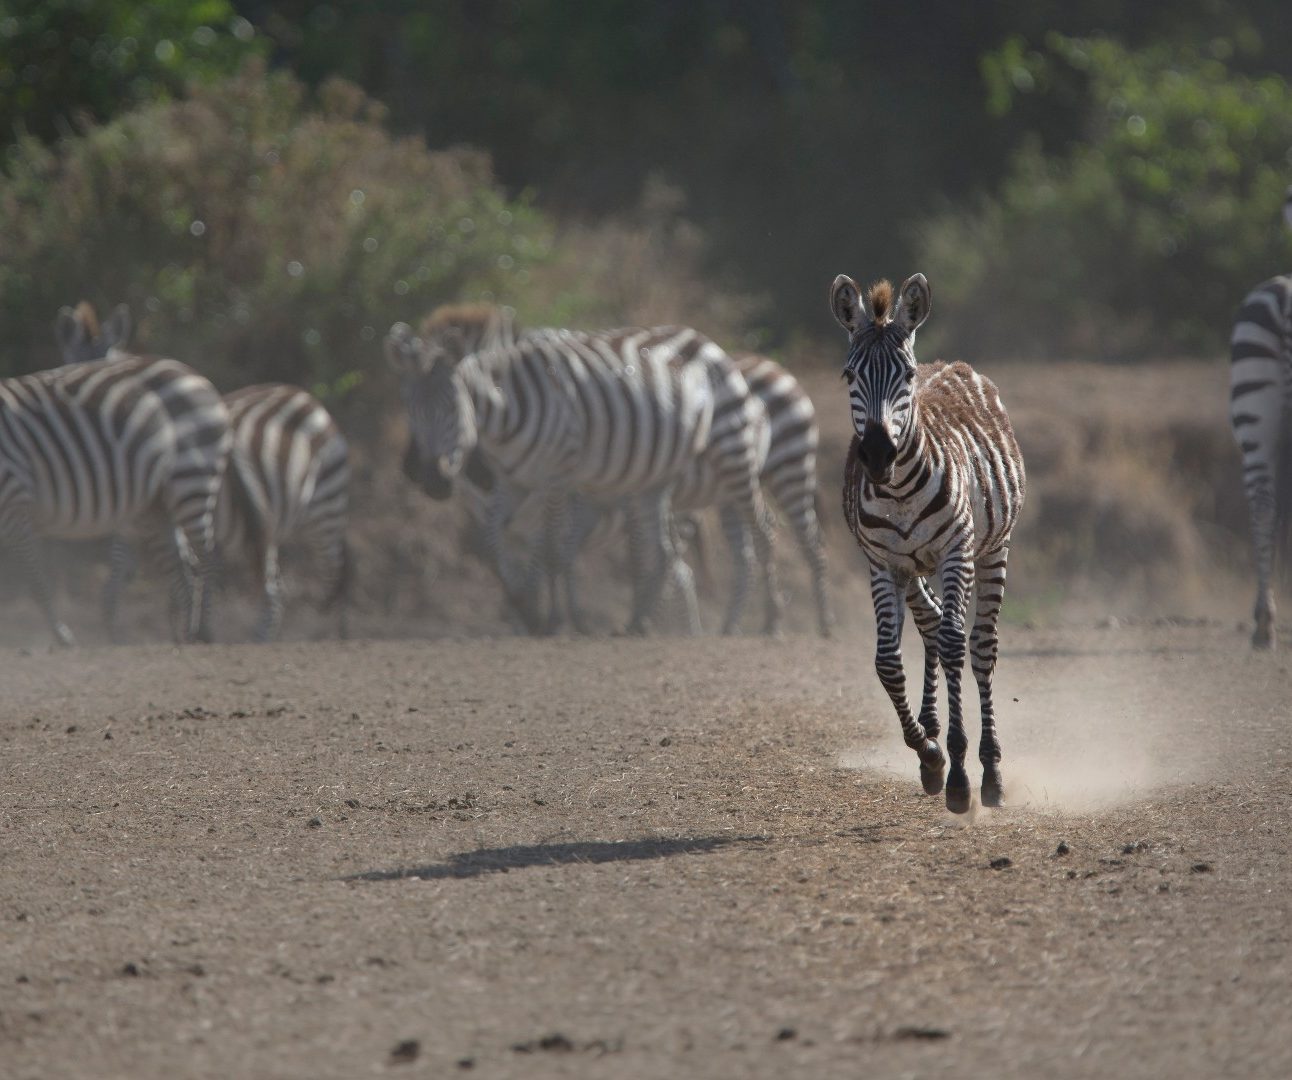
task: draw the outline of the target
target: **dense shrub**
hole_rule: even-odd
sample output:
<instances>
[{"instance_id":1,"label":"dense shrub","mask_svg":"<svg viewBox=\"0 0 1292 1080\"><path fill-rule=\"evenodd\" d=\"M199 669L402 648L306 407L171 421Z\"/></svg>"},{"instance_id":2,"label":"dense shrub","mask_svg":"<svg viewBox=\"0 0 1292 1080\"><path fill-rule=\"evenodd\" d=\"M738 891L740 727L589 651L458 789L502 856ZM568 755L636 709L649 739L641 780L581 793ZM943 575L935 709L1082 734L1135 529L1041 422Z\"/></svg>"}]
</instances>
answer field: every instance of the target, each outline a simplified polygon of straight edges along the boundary
<instances>
[{"instance_id":1,"label":"dense shrub","mask_svg":"<svg viewBox=\"0 0 1292 1080\"><path fill-rule=\"evenodd\" d=\"M139 323L138 342L194 362L224 386L272 378L296 382L335 396L378 363L380 337L393 319L414 317L436 303L462 296L482 298L519 292L550 247L550 228L526 198L510 200L493 181L487 156L471 150L429 151L419 139L393 139L382 126L382 109L349 84L332 81L311 99L292 77L252 68L237 77L194 89L186 100L145 106L50 148L28 138L13 149L0 182L0 323L6 331L3 375L53 363L51 324L57 306L85 297L103 303L129 301Z\"/></svg>"},{"instance_id":2,"label":"dense shrub","mask_svg":"<svg viewBox=\"0 0 1292 1080\"><path fill-rule=\"evenodd\" d=\"M1074 76L1086 84L1077 96L1087 107L1086 139L1052 154L1044 153L1038 137L1015 156L1010 173L995 196L941 215L924 230L921 265L933 275L941 308L938 341L954 341L954 351L972 354L1064 354L1082 356L1213 353L1222 349L1236 304L1253 284L1292 265L1292 241L1281 223L1280 206L1292 173L1292 88L1280 77L1251 78L1228 70L1223 41L1201 50L1159 47L1134 52L1109 39L1074 40L1051 36L1048 54L1026 53L1016 43L999 52L986 68L997 104L1035 88L1070 88Z\"/></svg>"}]
</instances>

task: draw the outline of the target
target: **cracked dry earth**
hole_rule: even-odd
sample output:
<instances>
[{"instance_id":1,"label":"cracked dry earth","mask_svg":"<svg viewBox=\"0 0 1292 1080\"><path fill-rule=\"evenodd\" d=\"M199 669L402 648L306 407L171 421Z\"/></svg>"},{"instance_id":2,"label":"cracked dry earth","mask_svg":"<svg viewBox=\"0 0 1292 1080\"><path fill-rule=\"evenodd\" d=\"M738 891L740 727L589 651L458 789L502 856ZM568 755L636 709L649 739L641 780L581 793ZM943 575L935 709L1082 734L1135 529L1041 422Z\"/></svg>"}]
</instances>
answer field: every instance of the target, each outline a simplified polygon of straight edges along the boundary
<instances>
[{"instance_id":1,"label":"cracked dry earth","mask_svg":"<svg viewBox=\"0 0 1292 1080\"><path fill-rule=\"evenodd\" d=\"M1282 654L1255 656L1233 630L1197 626L1083 631L1006 630L997 690L1011 807L956 820L925 796L870 664L869 638L742 640L384 642L193 648L136 647L0 657L6 692L0 710L0 1073L6 1077L643 1076L1284 1077L1292 1074L1291 677Z\"/></svg>"}]
</instances>

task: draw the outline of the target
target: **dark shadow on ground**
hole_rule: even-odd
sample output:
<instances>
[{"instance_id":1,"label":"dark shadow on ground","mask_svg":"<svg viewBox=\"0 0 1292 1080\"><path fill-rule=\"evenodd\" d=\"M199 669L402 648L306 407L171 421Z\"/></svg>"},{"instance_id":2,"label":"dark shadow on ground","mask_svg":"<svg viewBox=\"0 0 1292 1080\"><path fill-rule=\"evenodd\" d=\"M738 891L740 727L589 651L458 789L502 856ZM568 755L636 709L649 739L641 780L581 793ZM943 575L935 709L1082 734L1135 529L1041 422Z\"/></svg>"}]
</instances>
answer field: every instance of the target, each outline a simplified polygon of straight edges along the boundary
<instances>
[{"instance_id":1,"label":"dark shadow on ground","mask_svg":"<svg viewBox=\"0 0 1292 1080\"><path fill-rule=\"evenodd\" d=\"M386 881L412 879L429 880L467 878L531 867L651 860L680 855L708 853L731 845L764 843L766 836L708 837L644 839L616 842L587 841L484 849L451 855L443 862L427 866L368 871L346 877L346 881Z\"/></svg>"}]
</instances>

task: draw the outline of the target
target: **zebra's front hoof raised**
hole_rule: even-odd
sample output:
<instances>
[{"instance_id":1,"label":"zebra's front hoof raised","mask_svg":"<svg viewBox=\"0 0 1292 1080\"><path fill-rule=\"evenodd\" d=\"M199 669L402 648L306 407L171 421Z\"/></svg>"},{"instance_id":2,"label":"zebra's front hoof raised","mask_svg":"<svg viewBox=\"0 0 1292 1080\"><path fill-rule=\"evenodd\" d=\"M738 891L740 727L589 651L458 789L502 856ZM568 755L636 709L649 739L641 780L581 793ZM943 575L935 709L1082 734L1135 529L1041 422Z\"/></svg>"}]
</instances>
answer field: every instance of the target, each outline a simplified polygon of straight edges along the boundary
<instances>
[{"instance_id":1,"label":"zebra's front hoof raised","mask_svg":"<svg viewBox=\"0 0 1292 1080\"><path fill-rule=\"evenodd\" d=\"M981 802L984 807L998 808L1005 805L1005 797L1002 779L998 768L984 770L981 792Z\"/></svg>"},{"instance_id":2,"label":"zebra's front hoof raised","mask_svg":"<svg viewBox=\"0 0 1292 1080\"><path fill-rule=\"evenodd\" d=\"M969 811L971 803L971 792L967 772L962 768L953 767L948 778L946 786L946 806L949 811L956 814L963 814Z\"/></svg>"},{"instance_id":3,"label":"zebra's front hoof raised","mask_svg":"<svg viewBox=\"0 0 1292 1080\"><path fill-rule=\"evenodd\" d=\"M926 795L937 795L943 790L944 774L946 759L941 748L935 740L929 739L919 751L921 781Z\"/></svg>"}]
</instances>

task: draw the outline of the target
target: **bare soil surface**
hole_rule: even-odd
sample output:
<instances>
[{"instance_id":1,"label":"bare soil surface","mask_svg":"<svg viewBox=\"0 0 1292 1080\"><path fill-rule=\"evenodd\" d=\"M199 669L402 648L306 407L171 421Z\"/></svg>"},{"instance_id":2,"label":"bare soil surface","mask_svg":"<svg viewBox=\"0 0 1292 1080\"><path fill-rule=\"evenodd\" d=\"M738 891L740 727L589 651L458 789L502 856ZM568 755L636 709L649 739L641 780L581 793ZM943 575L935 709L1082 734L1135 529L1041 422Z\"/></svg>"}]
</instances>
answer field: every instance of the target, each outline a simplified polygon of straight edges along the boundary
<instances>
[{"instance_id":1,"label":"bare soil surface","mask_svg":"<svg viewBox=\"0 0 1292 1080\"><path fill-rule=\"evenodd\" d=\"M872 639L850 628L837 640L471 640L114 648L0 653L0 1074L6 1077L608 1076L1286 1077L1292 1074L1291 676L1283 654L1256 656L1229 623L1050 630L1005 627L997 696L1011 806L957 820L924 795L870 662Z\"/></svg>"}]
</instances>

